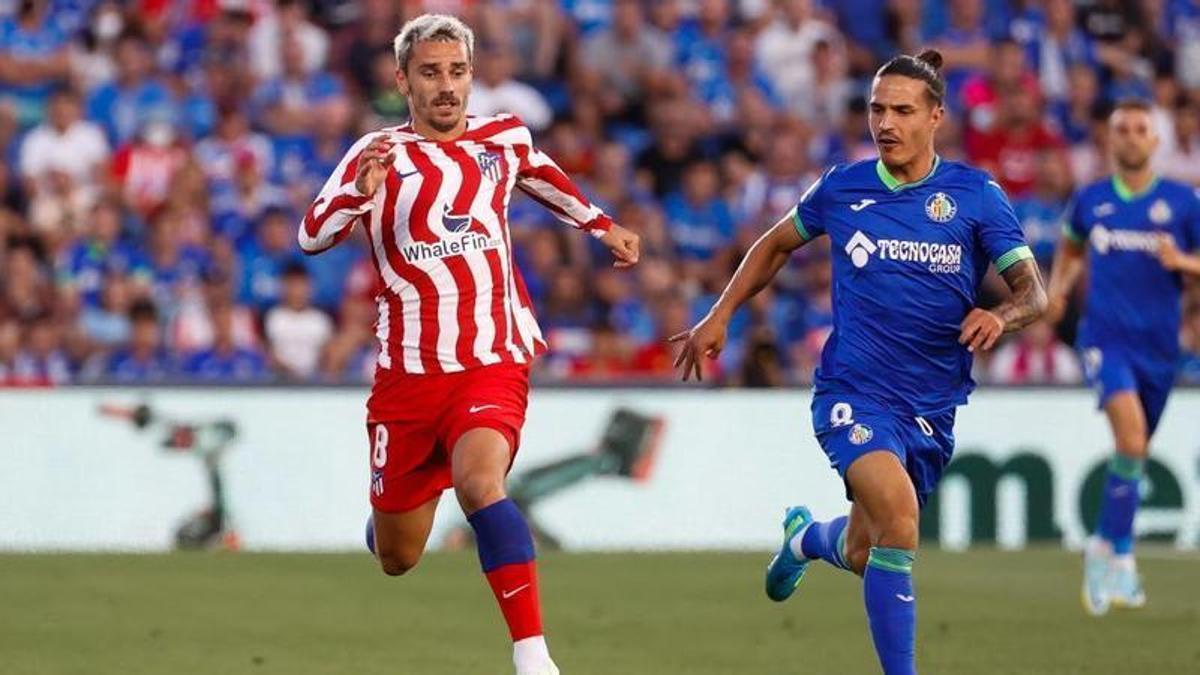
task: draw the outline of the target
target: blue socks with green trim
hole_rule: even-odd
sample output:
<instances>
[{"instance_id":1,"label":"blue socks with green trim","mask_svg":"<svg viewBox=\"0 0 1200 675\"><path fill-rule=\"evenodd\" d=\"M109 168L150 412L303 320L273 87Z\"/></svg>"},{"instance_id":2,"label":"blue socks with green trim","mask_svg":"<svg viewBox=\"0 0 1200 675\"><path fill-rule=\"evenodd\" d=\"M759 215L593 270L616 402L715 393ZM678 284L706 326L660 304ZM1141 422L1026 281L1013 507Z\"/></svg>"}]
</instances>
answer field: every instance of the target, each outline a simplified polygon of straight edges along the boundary
<instances>
[{"instance_id":1,"label":"blue socks with green trim","mask_svg":"<svg viewBox=\"0 0 1200 675\"><path fill-rule=\"evenodd\" d=\"M914 551L903 549L872 547L864 574L864 599L874 645L885 675L915 675L916 604L912 580L912 565L915 558Z\"/></svg>"},{"instance_id":2,"label":"blue socks with green trim","mask_svg":"<svg viewBox=\"0 0 1200 675\"><path fill-rule=\"evenodd\" d=\"M1097 533L1105 540L1111 543L1114 554L1121 555L1132 553L1133 547L1133 521L1140 500L1139 484L1145 469L1145 460L1116 453L1109 463L1099 520L1097 526Z\"/></svg>"},{"instance_id":3,"label":"blue socks with green trim","mask_svg":"<svg viewBox=\"0 0 1200 675\"><path fill-rule=\"evenodd\" d=\"M848 517L841 516L827 522L815 522L810 525L799 542L800 552L804 558L813 559L821 559L836 567L845 570L851 570L844 554L844 546Z\"/></svg>"}]
</instances>

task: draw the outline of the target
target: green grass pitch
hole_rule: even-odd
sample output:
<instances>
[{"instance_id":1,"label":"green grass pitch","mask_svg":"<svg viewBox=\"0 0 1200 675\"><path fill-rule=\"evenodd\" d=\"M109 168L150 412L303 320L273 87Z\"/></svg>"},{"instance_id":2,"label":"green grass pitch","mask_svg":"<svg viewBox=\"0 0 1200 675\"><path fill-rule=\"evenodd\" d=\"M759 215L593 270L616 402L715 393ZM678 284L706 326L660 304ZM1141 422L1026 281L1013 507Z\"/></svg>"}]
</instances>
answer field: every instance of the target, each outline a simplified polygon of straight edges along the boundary
<instances>
[{"instance_id":1,"label":"green grass pitch","mask_svg":"<svg viewBox=\"0 0 1200 675\"><path fill-rule=\"evenodd\" d=\"M368 555L197 554L193 555L0 555L0 672L4 675L380 674L397 675L500 675L512 672L507 636L471 553L429 555L409 577L389 579L376 571ZM797 595L784 604L769 603L760 587L767 554L545 554L539 563L549 642L565 675L853 674L877 672L866 626L857 579L822 564L814 565ZM1051 675L1122 673L1145 675L1200 673L1200 557L1150 550L1141 563L1150 600L1146 609L1091 620L1080 610L1078 557L1058 550L1036 549L1015 553L980 550L967 553L921 552L916 567L919 609L919 661L922 673Z\"/></svg>"}]
</instances>

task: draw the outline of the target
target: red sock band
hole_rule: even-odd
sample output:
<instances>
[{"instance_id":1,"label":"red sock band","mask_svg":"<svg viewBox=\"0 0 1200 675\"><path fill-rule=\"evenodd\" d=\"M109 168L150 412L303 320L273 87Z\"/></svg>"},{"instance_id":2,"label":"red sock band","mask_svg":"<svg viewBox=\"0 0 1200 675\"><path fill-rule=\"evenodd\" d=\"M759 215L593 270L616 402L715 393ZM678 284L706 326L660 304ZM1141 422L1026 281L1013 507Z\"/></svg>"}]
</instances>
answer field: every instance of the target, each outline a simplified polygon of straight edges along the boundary
<instances>
[{"instance_id":1,"label":"red sock band","mask_svg":"<svg viewBox=\"0 0 1200 675\"><path fill-rule=\"evenodd\" d=\"M543 634L537 583L536 564L533 560L526 562L501 566L487 573L486 577L507 624L513 641Z\"/></svg>"}]
</instances>

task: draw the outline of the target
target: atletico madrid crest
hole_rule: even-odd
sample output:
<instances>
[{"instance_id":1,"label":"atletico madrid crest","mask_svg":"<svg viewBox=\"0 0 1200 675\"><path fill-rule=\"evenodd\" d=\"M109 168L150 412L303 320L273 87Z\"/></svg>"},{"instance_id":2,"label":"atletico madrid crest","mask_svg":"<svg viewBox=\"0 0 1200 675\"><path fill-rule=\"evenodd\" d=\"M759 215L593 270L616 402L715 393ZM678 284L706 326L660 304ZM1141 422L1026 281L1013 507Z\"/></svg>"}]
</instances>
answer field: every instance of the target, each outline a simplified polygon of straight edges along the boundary
<instances>
[{"instance_id":1,"label":"atletico madrid crest","mask_svg":"<svg viewBox=\"0 0 1200 675\"><path fill-rule=\"evenodd\" d=\"M498 183L502 180L503 168L502 161L500 155L494 152L488 151L477 156L476 159L482 174L494 183Z\"/></svg>"}]
</instances>

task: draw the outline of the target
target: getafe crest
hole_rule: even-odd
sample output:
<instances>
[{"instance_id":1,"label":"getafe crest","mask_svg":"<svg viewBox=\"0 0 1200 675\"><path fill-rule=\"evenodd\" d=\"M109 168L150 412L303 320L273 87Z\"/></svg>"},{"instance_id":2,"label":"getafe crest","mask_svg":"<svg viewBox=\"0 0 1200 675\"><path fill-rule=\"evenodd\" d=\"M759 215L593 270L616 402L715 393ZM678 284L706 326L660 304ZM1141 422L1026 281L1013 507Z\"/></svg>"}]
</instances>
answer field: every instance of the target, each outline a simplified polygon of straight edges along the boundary
<instances>
[{"instance_id":1,"label":"getafe crest","mask_svg":"<svg viewBox=\"0 0 1200 675\"><path fill-rule=\"evenodd\" d=\"M849 433L849 438L850 442L856 445L861 445L870 441L873 436L873 432L869 426L862 424L855 424L851 429Z\"/></svg>"},{"instance_id":2,"label":"getafe crest","mask_svg":"<svg viewBox=\"0 0 1200 675\"><path fill-rule=\"evenodd\" d=\"M946 223L953 219L957 211L957 206L951 197L947 194L943 192L937 192L930 196L925 203L925 210L928 217L935 222L940 223Z\"/></svg>"},{"instance_id":3,"label":"getafe crest","mask_svg":"<svg viewBox=\"0 0 1200 675\"><path fill-rule=\"evenodd\" d=\"M1167 223L1171 218L1173 214L1171 209L1167 202L1162 199L1158 199L1151 206L1148 213L1150 221L1157 225L1162 225Z\"/></svg>"},{"instance_id":4,"label":"getafe crest","mask_svg":"<svg viewBox=\"0 0 1200 675\"><path fill-rule=\"evenodd\" d=\"M480 169L482 175L486 177L494 183L499 183L503 175L503 169L502 158L498 153L487 151L476 156L476 160Z\"/></svg>"}]
</instances>

